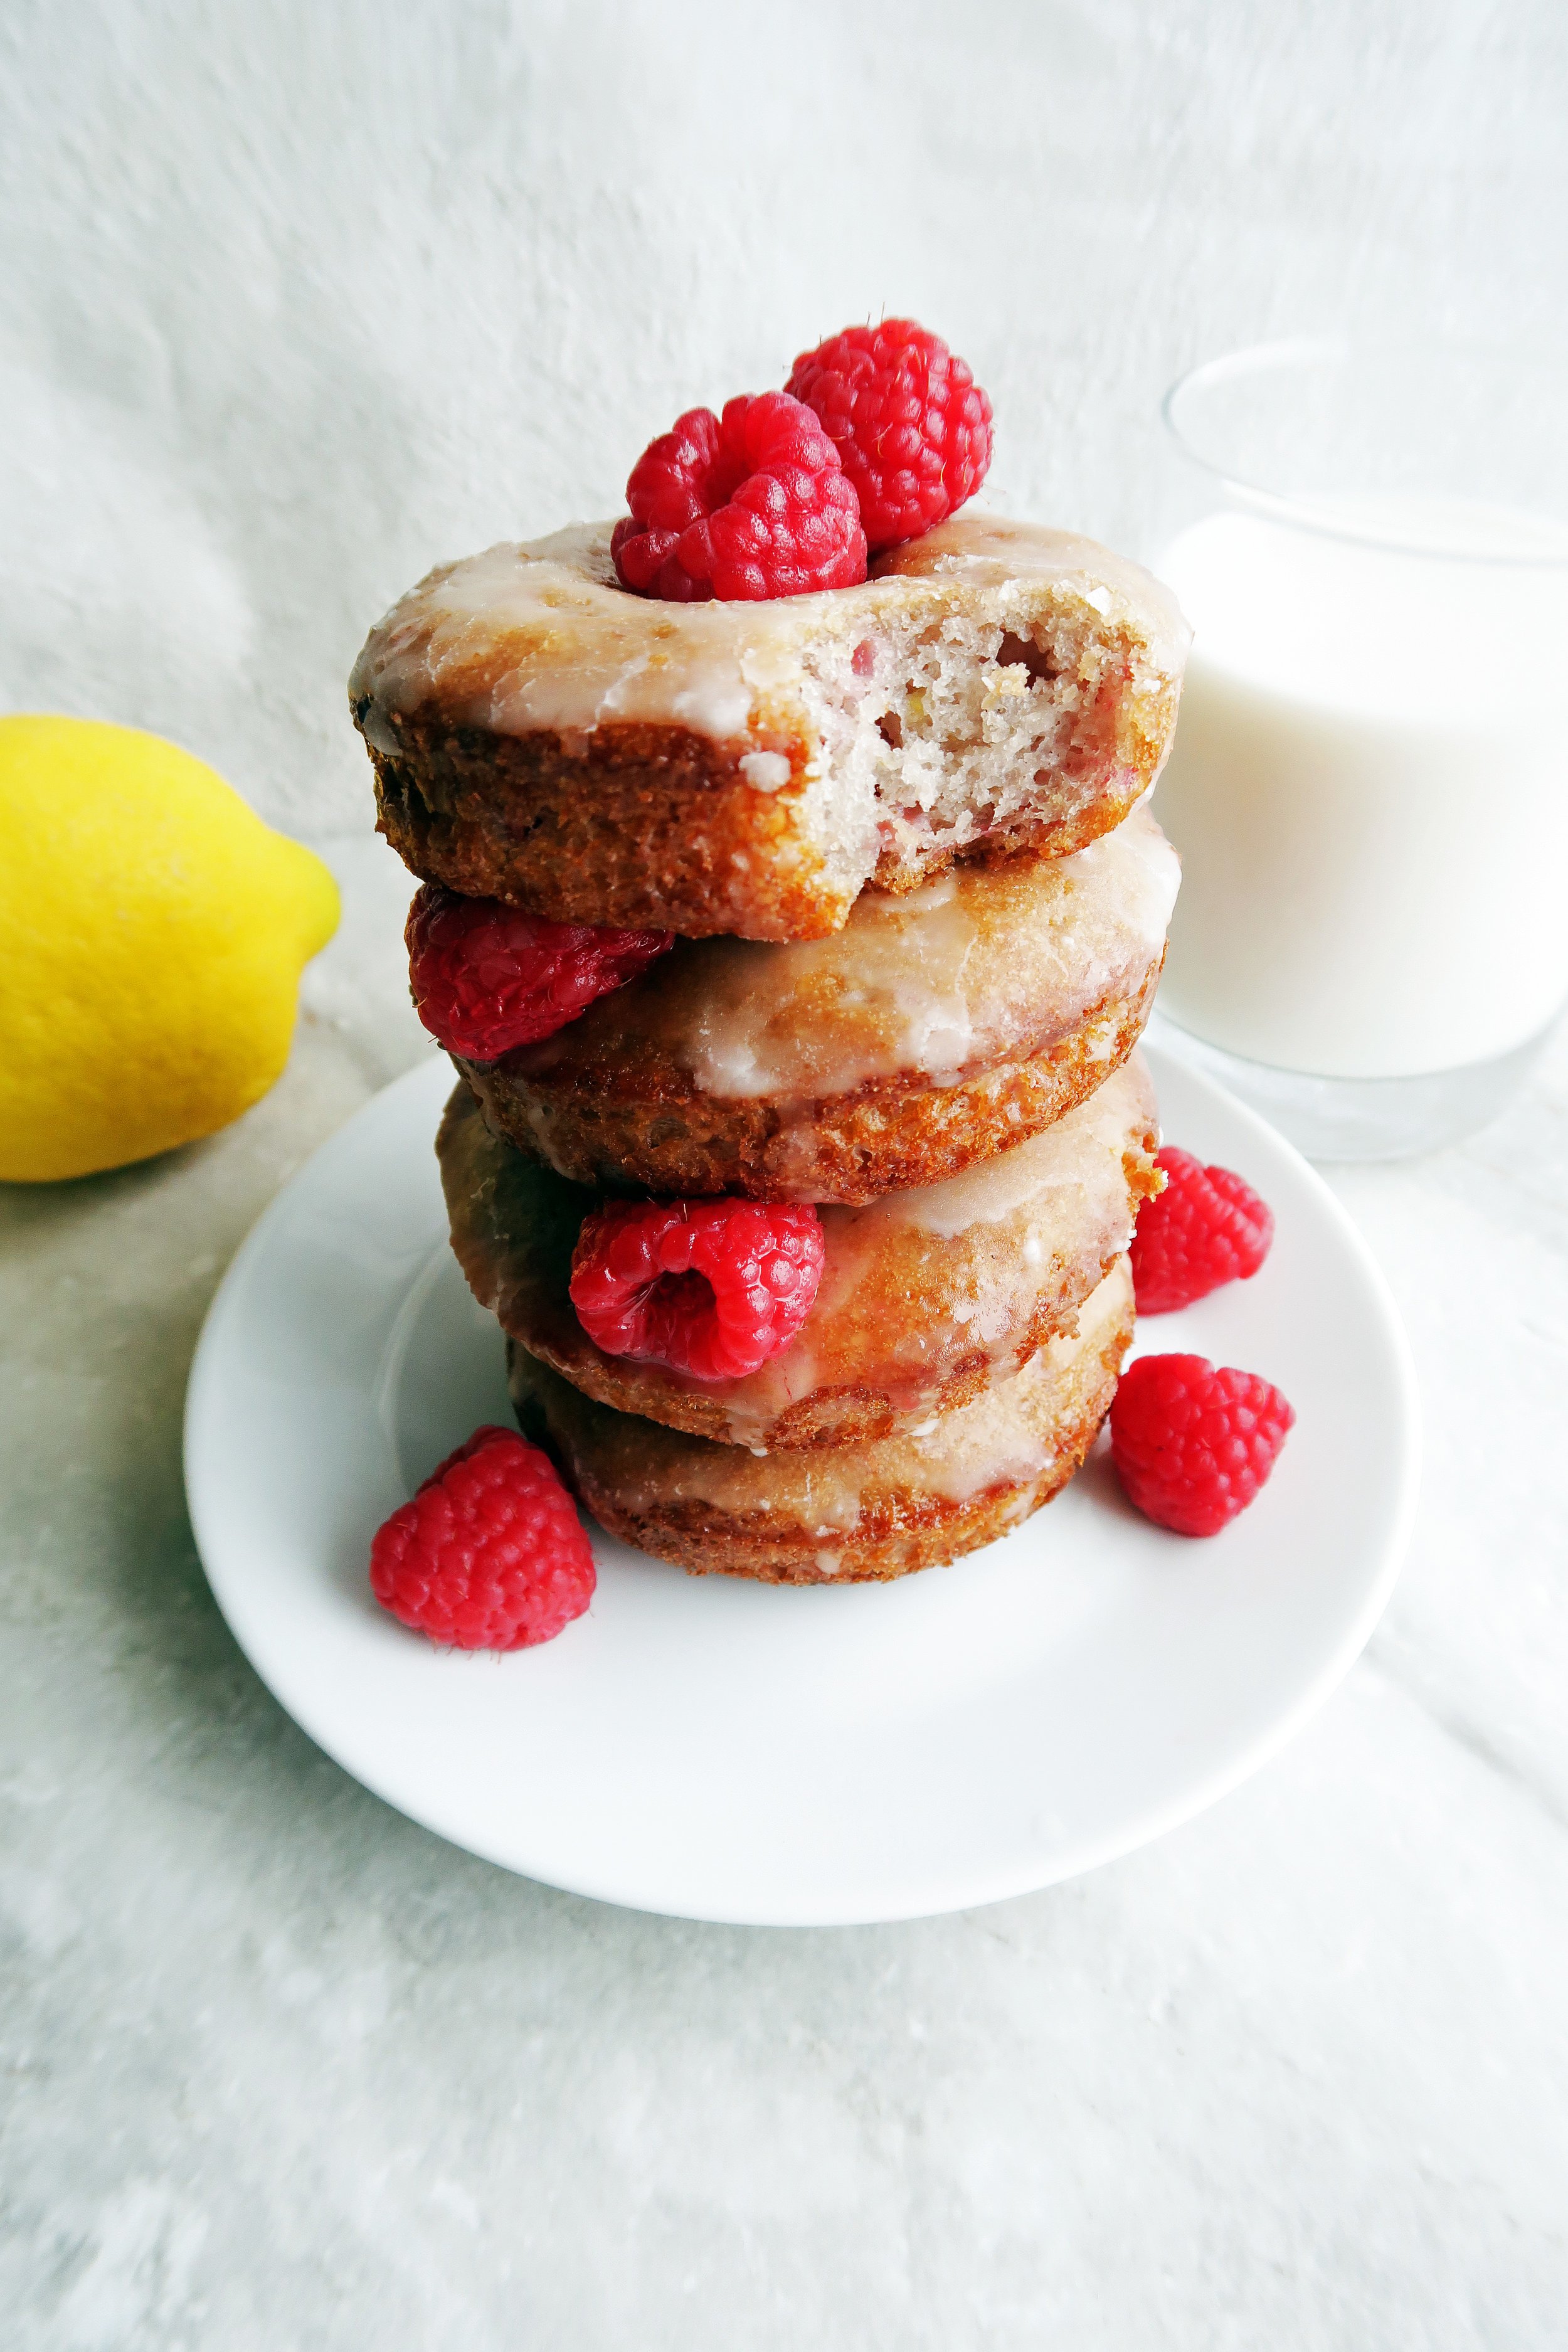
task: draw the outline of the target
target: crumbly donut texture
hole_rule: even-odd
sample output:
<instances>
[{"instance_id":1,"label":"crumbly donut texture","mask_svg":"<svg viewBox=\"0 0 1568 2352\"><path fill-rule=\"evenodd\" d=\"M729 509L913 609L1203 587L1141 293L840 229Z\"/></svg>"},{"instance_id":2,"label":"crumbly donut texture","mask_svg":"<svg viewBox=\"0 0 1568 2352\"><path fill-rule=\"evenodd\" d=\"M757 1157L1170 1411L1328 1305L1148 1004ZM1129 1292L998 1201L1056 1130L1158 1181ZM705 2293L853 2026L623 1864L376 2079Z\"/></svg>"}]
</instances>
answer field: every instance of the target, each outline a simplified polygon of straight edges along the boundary
<instances>
[{"instance_id":1,"label":"crumbly donut texture","mask_svg":"<svg viewBox=\"0 0 1568 2352\"><path fill-rule=\"evenodd\" d=\"M502 897L545 918L773 940L822 937L841 927L864 884L910 890L960 858L1027 847L1066 855L1120 822L1153 782L1170 748L1189 632L1168 592L1139 567L1083 539L969 511L880 558L863 586L752 604L668 604L631 595L616 582L607 525L579 526L527 546L505 545L434 572L377 623L353 669L350 705L375 766L380 828L415 872L470 895Z\"/></svg>"},{"instance_id":2,"label":"crumbly donut texture","mask_svg":"<svg viewBox=\"0 0 1568 2352\"><path fill-rule=\"evenodd\" d=\"M1080 1310L1079 1334L1048 1341L1017 1374L907 1434L854 1446L755 1454L663 1427L598 1403L510 1342L510 1380L520 1426L554 1454L578 1498L605 1528L633 1546L692 1570L798 1583L883 1580L954 1559L1015 1528L1064 1486L1087 1453L1110 1402L1134 1325L1131 1275L1121 1259Z\"/></svg>"},{"instance_id":3,"label":"crumbly donut texture","mask_svg":"<svg viewBox=\"0 0 1568 2352\"><path fill-rule=\"evenodd\" d=\"M447 1107L437 1143L456 1254L479 1302L495 1313L508 1335L588 1395L617 1410L753 1452L866 1442L909 1431L1016 1372L1047 1340L1076 1329L1079 1308L1129 1245L1138 1205L1158 1190L1156 1108L1146 1070L1135 1059L1070 1114L1036 1137L942 1184L885 1195L867 1208L824 1208L825 1266L807 1321L788 1347L746 1379L703 1382L662 1365L605 1355L583 1330L567 1292L573 1250L584 1218L605 1196L573 1184L490 1135L467 1087L458 1087Z\"/></svg>"},{"instance_id":4,"label":"crumbly donut texture","mask_svg":"<svg viewBox=\"0 0 1568 2352\"><path fill-rule=\"evenodd\" d=\"M459 1060L493 1129L575 1181L678 1196L712 1193L860 1204L884 1192L935 1182L1037 1132L1089 1096L1129 1054L1151 1009L1179 877L1178 860L1145 810L1068 858L1028 853L988 865L964 864L910 895L863 894L844 930L818 941L684 940L649 971L550 1038L487 1066Z\"/></svg>"}]
</instances>

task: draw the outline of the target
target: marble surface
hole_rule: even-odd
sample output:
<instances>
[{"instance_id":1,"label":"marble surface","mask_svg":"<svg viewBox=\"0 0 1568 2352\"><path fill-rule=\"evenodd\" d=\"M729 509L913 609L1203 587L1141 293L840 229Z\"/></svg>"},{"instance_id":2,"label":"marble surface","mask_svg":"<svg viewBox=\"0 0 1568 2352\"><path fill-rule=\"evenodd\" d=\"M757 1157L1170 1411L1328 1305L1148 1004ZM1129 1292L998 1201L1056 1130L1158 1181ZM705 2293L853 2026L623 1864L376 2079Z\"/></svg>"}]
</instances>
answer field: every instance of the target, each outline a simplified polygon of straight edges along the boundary
<instances>
[{"instance_id":1,"label":"marble surface","mask_svg":"<svg viewBox=\"0 0 1568 2352\"><path fill-rule=\"evenodd\" d=\"M397 961L402 869L367 841L328 845L345 887L345 929L310 972L294 1060L276 1093L226 1136L134 1171L0 1198L5 1469L0 1526L0 2072L5 2106L0 2303L15 2352L563 2347L1208 2347L1521 2352L1562 2342L1568 2133L1568 1760L1563 1375L1568 1348L1568 1040L1503 1121L1468 1145L1410 1165L1334 1174L1399 1293L1419 1362L1430 1444L1418 1536L1390 1612L1341 1694L1274 1765L1202 1820L1090 1878L973 1914L896 1927L805 1932L722 1930L617 1912L505 1876L393 1814L315 1750L256 1681L209 1600L181 1501L181 1389L206 1300L247 1223L317 1141L423 1049Z\"/></svg>"}]
</instances>

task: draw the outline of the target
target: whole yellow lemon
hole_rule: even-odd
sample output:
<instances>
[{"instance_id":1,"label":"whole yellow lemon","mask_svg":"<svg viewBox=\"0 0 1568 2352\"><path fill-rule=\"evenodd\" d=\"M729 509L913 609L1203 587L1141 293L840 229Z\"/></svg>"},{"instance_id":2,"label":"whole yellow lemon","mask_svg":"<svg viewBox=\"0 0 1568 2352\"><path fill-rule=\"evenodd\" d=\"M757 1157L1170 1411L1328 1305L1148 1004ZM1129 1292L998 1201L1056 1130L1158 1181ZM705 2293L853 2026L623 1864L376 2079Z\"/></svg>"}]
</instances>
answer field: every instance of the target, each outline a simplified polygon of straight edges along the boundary
<instances>
[{"instance_id":1,"label":"whole yellow lemon","mask_svg":"<svg viewBox=\"0 0 1568 2352\"><path fill-rule=\"evenodd\" d=\"M30 1181L68 1178L125 1164L216 1131L270 1088L289 1056L300 969L334 932L340 907L333 877L311 852L268 828L214 771L175 745L137 730L57 716L0 718L0 1179Z\"/></svg>"}]
</instances>

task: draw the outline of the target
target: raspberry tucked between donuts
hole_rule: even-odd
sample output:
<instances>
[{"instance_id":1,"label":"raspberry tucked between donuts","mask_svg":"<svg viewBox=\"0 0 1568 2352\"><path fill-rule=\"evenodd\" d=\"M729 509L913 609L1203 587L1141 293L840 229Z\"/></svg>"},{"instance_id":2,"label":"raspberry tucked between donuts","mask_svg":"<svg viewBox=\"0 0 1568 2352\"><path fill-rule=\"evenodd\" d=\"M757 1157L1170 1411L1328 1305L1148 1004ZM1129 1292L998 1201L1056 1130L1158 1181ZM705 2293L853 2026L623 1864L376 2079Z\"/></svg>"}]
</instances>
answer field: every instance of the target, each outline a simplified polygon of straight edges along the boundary
<instances>
[{"instance_id":1,"label":"raspberry tucked between donuts","mask_svg":"<svg viewBox=\"0 0 1568 2352\"><path fill-rule=\"evenodd\" d=\"M701 1381L745 1378L789 1344L804 1323L816 1295L824 1262L824 1235L816 1209L721 1199L667 1202L613 1203L585 1219L574 1255L569 1295L587 1336L605 1353L662 1363Z\"/></svg>"},{"instance_id":2,"label":"raspberry tucked between donuts","mask_svg":"<svg viewBox=\"0 0 1568 2352\"><path fill-rule=\"evenodd\" d=\"M547 1037L580 1016L595 1000L624 985L672 947L673 934L545 921L497 899L466 898L426 881L414 898L405 929L413 1000L423 1024L447 1050L483 1063L496 1060L517 1046Z\"/></svg>"}]
</instances>

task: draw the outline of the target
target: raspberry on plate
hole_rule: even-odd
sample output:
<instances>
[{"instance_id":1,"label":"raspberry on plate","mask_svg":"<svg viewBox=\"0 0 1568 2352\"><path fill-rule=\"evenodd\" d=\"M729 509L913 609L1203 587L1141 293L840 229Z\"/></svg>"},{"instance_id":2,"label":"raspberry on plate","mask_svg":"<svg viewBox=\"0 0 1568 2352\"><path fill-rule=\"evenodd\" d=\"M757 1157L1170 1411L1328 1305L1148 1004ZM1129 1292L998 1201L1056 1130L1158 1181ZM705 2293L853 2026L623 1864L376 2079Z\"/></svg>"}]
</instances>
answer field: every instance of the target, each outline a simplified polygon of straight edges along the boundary
<instances>
[{"instance_id":1,"label":"raspberry on plate","mask_svg":"<svg viewBox=\"0 0 1568 2352\"><path fill-rule=\"evenodd\" d=\"M824 1232L816 1208L717 1199L665 1202L615 1202L585 1218L574 1255L569 1295L589 1339L605 1353L662 1363L702 1381L744 1378L787 1346L803 1324L816 1295L824 1262Z\"/></svg>"},{"instance_id":2,"label":"raspberry on plate","mask_svg":"<svg viewBox=\"0 0 1568 2352\"><path fill-rule=\"evenodd\" d=\"M796 358L786 389L814 410L836 445L858 495L868 544L872 553L924 533L962 506L980 488L992 455L992 405L965 363L942 340L909 320L889 320L878 326L851 327Z\"/></svg>"},{"instance_id":3,"label":"raspberry on plate","mask_svg":"<svg viewBox=\"0 0 1568 2352\"><path fill-rule=\"evenodd\" d=\"M405 929L413 1000L422 1023L446 1049L475 1061L494 1061L515 1047L548 1036L578 1017L595 1000L632 980L674 944L671 932L620 929L542 920L497 899L467 898L426 881L414 897Z\"/></svg>"},{"instance_id":4,"label":"raspberry on plate","mask_svg":"<svg viewBox=\"0 0 1568 2352\"><path fill-rule=\"evenodd\" d=\"M1157 1154L1157 1164L1166 1180L1163 1192L1142 1205L1131 1247L1138 1314L1169 1312L1186 1306L1231 1280L1250 1278L1263 1264L1274 1234L1274 1218L1268 1207L1238 1174L1217 1165L1205 1167L1191 1153L1167 1146Z\"/></svg>"},{"instance_id":5,"label":"raspberry on plate","mask_svg":"<svg viewBox=\"0 0 1568 2352\"><path fill-rule=\"evenodd\" d=\"M854 490L835 447L808 405L777 392L729 400L720 418L706 407L690 410L645 450L627 480L628 516L616 526L611 551L623 585L665 601L762 600L852 585L867 577L867 547Z\"/></svg>"},{"instance_id":6,"label":"raspberry on plate","mask_svg":"<svg viewBox=\"0 0 1568 2352\"><path fill-rule=\"evenodd\" d=\"M1174 1532L1192 1537L1215 1535L1252 1501L1269 1475L1296 1414L1280 1391L1257 1374L1215 1366L1200 1355L1173 1353L1138 1358L1124 1372L1109 1412L1112 1458L1128 1499L1146 1517Z\"/></svg>"},{"instance_id":7,"label":"raspberry on plate","mask_svg":"<svg viewBox=\"0 0 1568 2352\"><path fill-rule=\"evenodd\" d=\"M405 1625L458 1648L508 1651L550 1641L587 1608L596 1582L591 1548L571 1499L549 1457L513 1431L485 1424L442 1463L378 1530L371 1549L370 1581L376 1600Z\"/></svg>"}]
</instances>

